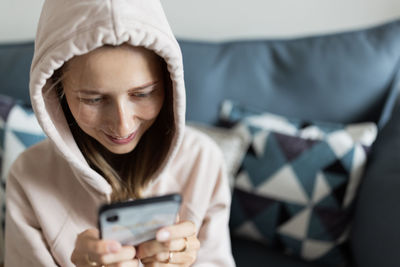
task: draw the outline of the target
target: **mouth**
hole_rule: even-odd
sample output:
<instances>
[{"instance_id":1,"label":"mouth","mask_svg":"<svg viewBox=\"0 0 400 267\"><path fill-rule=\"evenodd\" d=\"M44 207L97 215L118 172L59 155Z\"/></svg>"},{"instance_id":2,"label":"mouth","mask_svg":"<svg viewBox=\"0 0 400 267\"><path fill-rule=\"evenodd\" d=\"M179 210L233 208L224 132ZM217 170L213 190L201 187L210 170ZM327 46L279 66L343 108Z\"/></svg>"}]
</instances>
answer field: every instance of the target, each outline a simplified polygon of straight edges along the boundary
<instances>
[{"instance_id":1,"label":"mouth","mask_svg":"<svg viewBox=\"0 0 400 267\"><path fill-rule=\"evenodd\" d=\"M112 142L119 145L126 144L130 142L135 138L137 131L136 131L124 137L114 136L113 136L106 134L105 134L111 142Z\"/></svg>"}]
</instances>

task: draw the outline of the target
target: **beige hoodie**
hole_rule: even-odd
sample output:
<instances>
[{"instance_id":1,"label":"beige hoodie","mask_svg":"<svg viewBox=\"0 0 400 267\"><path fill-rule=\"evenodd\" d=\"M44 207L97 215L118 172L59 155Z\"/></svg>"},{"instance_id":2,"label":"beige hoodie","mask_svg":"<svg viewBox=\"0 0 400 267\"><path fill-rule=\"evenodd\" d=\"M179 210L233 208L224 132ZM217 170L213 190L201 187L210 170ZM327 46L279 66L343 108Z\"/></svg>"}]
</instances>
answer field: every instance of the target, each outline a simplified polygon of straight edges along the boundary
<instances>
[{"instance_id":1,"label":"beige hoodie","mask_svg":"<svg viewBox=\"0 0 400 267\"><path fill-rule=\"evenodd\" d=\"M144 192L144 196L152 196L178 192L182 194L183 200L180 216L181 220L191 220L196 224L201 246L195 266L234 266L230 245L228 226L230 195L221 153L212 141L192 129L184 128L185 112L185 93L182 61L180 49L171 31L159 1L155 0L48 0L44 4L39 24L35 45L35 52L31 69L30 91L32 104L41 126L49 138L45 141L29 149L18 158L10 170L7 186L6 249L5 267L40 266L72 266L70 258L78 234L88 228L95 228L97 224L97 212L100 205L110 201L111 188L105 179L88 166L69 129L54 90L44 97L42 93L50 84L49 79L55 70L74 56L87 53L105 44L117 45L127 43L136 46L143 46L154 51L167 62L173 86L173 104L175 121L177 129L167 159L158 170L153 181Z\"/></svg>"}]
</instances>

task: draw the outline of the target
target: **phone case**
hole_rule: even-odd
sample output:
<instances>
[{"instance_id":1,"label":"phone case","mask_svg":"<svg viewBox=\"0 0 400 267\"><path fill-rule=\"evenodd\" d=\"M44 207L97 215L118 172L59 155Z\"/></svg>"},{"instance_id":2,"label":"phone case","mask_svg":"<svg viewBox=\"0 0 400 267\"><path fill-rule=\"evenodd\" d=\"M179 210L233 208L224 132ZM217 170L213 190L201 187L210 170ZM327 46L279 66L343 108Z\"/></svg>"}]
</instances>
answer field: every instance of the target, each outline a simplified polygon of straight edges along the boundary
<instances>
[{"instance_id":1,"label":"phone case","mask_svg":"<svg viewBox=\"0 0 400 267\"><path fill-rule=\"evenodd\" d=\"M102 206L99 211L99 227L102 239L113 240L119 241L123 245L136 245L149 240L155 239L156 231L162 227L169 225L174 224L180 207L181 197L178 193L164 196L111 204L107 204Z\"/></svg>"}]
</instances>

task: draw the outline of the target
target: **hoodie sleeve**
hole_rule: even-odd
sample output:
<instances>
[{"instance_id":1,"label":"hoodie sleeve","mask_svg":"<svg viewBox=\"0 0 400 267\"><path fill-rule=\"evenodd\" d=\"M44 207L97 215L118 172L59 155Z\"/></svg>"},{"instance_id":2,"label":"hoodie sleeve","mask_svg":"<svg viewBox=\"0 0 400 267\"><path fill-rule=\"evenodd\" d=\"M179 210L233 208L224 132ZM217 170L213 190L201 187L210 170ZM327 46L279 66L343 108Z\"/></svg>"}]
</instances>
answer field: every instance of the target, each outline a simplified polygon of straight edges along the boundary
<instances>
[{"instance_id":1,"label":"hoodie sleeve","mask_svg":"<svg viewBox=\"0 0 400 267\"><path fill-rule=\"evenodd\" d=\"M199 230L198 237L201 244L201 249L199 250L197 263L194 265L197 267L209 266L228 267L235 266L231 251L231 246L228 223L229 222L230 202L231 198L227 180L227 176L222 165L218 172L216 182L205 217Z\"/></svg>"},{"instance_id":2,"label":"hoodie sleeve","mask_svg":"<svg viewBox=\"0 0 400 267\"><path fill-rule=\"evenodd\" d=\"M231 250L231 245L228 224L229 220L231 197L226 169L223 158L222 152L212 139L202 133L188 126L185 131L185 135L182 144L176 157L171 166L174 179L168 179L172 182L175 178L182 188L178 188L183 195L182 207L180 214L181 219L193 221L196 225L198 229L198 238L200 242L200 247L194 267L228 267L235 266ZM167 183L167 179L159 181Z\"/></svg>"},{"instance_id":3,"label":"hoodie sleeve","mask_svg":"<svg viewBox=\"0 0 400 267\"><path fill-rule=\"evenodd\" d=\"M27 197L23 188L11 170L7 183L7 190L6 194L7 198L6 203L7 207L6 212L5 259L5 263L4 267L27 266L57 266L50 252L39 226L38 222L31 205Z\"/></svg>"}]
</instances>

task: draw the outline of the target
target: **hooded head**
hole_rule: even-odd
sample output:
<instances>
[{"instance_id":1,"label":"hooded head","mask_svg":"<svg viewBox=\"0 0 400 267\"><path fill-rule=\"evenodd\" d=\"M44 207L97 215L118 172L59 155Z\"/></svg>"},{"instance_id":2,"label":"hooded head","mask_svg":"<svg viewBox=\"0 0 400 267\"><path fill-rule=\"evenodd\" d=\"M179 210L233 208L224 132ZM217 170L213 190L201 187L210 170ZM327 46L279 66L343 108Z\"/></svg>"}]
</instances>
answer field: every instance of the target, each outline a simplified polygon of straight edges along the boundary
<instances>
[{"instance_id":1,"label":"hooded head","mask_svg":"<svg viewBox=\"0 0 400 267\"><path fill-rule=\"evenodd\" d=\"M32 104L40 124L58 151L71 166L82 184L89 190L95 190L108 196L113 192L122 192L127 188L135 188L125 196L135 197L146 184L160 175L176 152L182 137L184 122L185 104L182 61L180 49L171 31L159 1L155 0L86 0L74 1L53 0L44 2L35 43L35 52L31 69L30 91Z\"/></svg>"}]
</instances>

